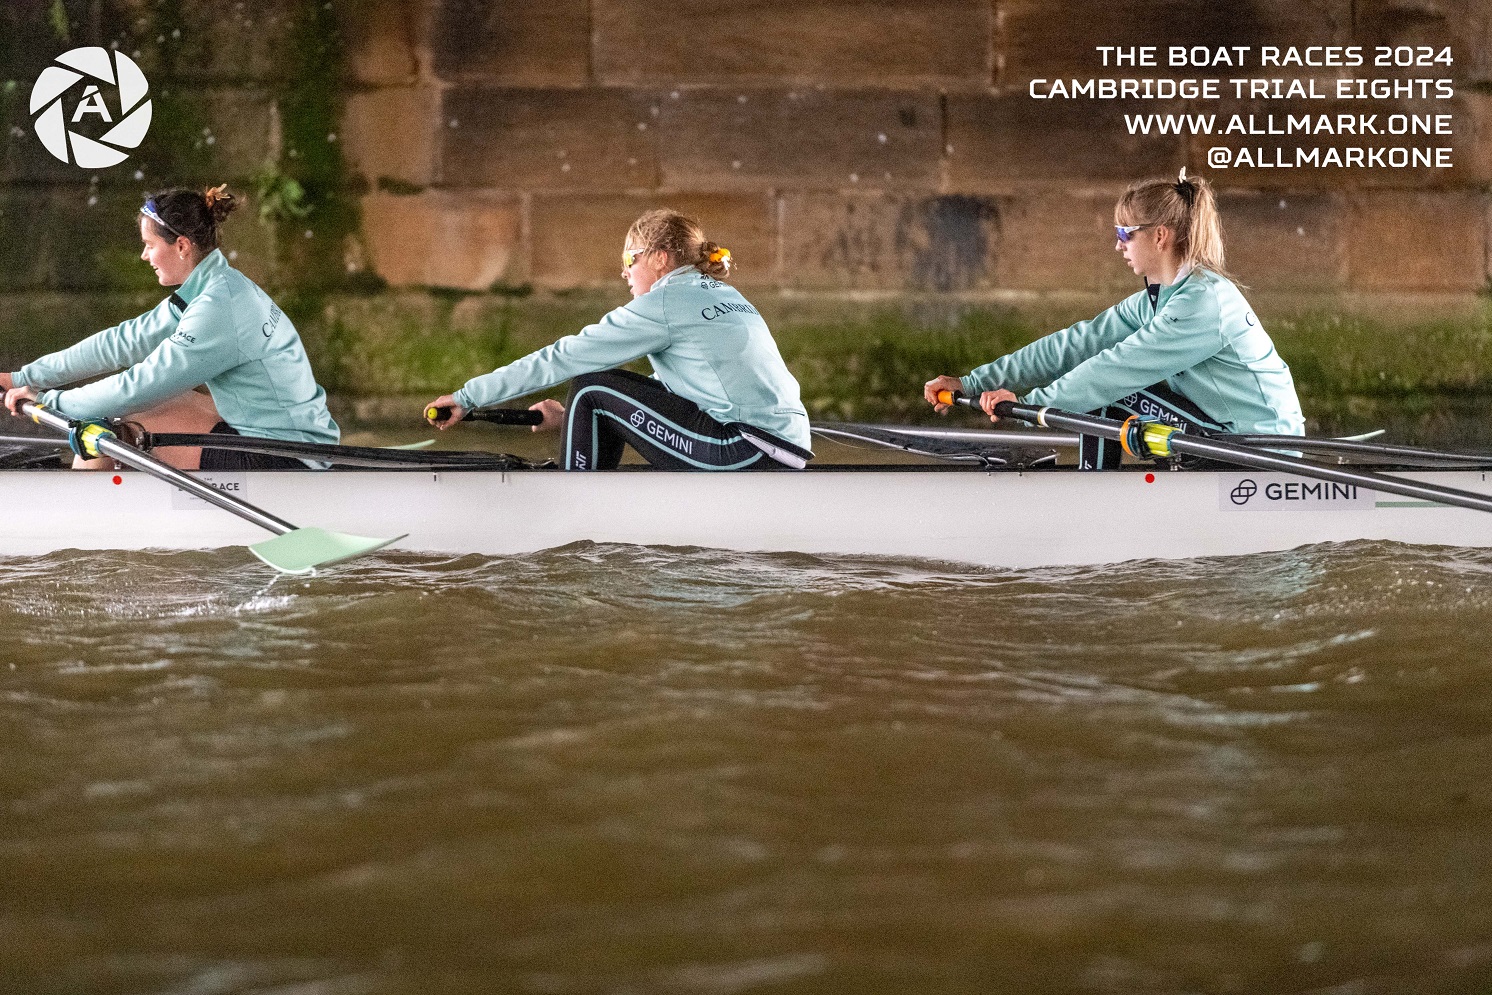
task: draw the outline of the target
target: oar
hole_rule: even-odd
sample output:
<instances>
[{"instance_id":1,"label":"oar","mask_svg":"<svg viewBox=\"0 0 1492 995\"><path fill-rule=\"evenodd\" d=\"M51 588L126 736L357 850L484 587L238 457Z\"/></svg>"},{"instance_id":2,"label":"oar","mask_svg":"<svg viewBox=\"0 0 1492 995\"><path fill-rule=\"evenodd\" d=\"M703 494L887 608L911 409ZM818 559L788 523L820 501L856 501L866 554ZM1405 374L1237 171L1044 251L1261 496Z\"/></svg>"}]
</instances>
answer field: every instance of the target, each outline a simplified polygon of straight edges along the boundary
<instances>
[{"instance_id":1,"label":"oar","mask_svg":"<svg viewBox=\"0 0 1492 995\"><path fill-rule=\"evenodd\" d=\"M1492 453L1473 453L1436 450L1365 442L1384 433L1379 429L1358 435L1326 439L1274 434L1215 434L1208 437L1215 440L1253 448L1359 457L1431 465L1441 464L1458 467L1492 467ZM965 430L923 426L869 426L877 430L924 438L975 441L1016 446L1073 447L1079 444L1079 435L1021 429L1012 431L992 430ZM958 394L958 403L977 407L977 403ZM816 422L814 431L820 430Z\"/></svg>"},{"instance_id":2,"label":"oar","mask_svg":"<svg viewBox=\"0 0 1492 995\"><path fill-rule=\"evenodd\" d=\"M1071 438L1075 446L1077 437L1044 432L950 431L934 430L934 434L925 434L915 428L847 423L817 423L812 426L813 434L844 444L849 440L912 454L957 462L975 462L989 469L1010 465L1023 469L1055 461L1057 454L1049 450L1045 454L1029 452L1021 441L1007 447L999 444L1013 437L1050 438Z\"/></svg>"},{"instance_id":3,"label":"oar","mask_svg":"<svg viewBox=\"0 0 1492 995\"><path fill-rule=\"evenodd\" d=\"M290 457L343 465L378 467L505 470L526 467L531 464L518 457L500 453L455 451L420 451L404 448L361 447L310 443L225 434L190 434L146 433L138 444L140 449L149 450L179 447L204 447Z\"/></svg>"},{"instance_id":4,"label":"oar","mask_svg":"<svg viewBox=\"0 0 1492 995\"><path fill-rule=\"evenodd\" d=\"M1492 513L1492 496L1413 481L1364 470L1352 471L1280 454L1253 450L1239 445L1188 434L1165 424L1133 417L1122 422L1096 416L1076 414L1048 407L1034 407L1004 400L995 406L995 414L1035 424L1043 428L1054 428L1118 441L1129 454L1143 458L1167 457L1177 453L1200 456L1250 468L1285 472L1330 482L1354 485L1377 491ZM977 407L977 402L953 391L939 392L939 402Z\"/></svg>"},{"instance_id":5,"label":"oar","mask_svg":"<svg viewBox=\"0 0 1492 995\"><path fill-rule=\"evenodd\" d=\"M505 425L527 426L540 425L543 421L543 412L532 410L501 408L474 409L466 414L463 420L474 421L481 421ZM431 405L425 409L424 415L428 422L434 424L444 421L450 408Z\"/></svg>"},{"instance_id":6,"label":"oar","mask_svg":"<svg viewBox=\"0 0 1492 995\"><path fill-rule=\"evenodd\" d=\"M317 567L367 554L404 538L376 539L344 534L313 527L301 528L206 484L120 441L106 425L69 419L27 399L18 406L21 413L37 423L67 434L76 451L89 457L106 456L163 481L273 533L276 537L247 547L261 560L281 572L299 574L312 573Z\"/></svg>"},{"instance_id":7,"label":"oar","mask_svg":"<svg viewBox=\"0 0 1492 995\"><path fill-rule=\"evenodd\" d=\"M0 444L7 444L40 448L48 448L69 449L70 445L65 439L44 438L28 436L16 436L0 435Z\"/></svg>"},{"instance_id":8,"label":"oar","mask_svg":"<svg viewBox=\"0 0 1492 995\"><path fill-rule=\"evenodd\" d=\"M1256 448L1268 448L1363 457L1377 457L1382 459L1437 464L1486 466L1492 464L1492 454L1482 454L1438 451L1402 446L1361 442L1353 438L1335 439L1317 439L1261 434L1215 435L1216 440Z\"/></svg>"}]
</instances>

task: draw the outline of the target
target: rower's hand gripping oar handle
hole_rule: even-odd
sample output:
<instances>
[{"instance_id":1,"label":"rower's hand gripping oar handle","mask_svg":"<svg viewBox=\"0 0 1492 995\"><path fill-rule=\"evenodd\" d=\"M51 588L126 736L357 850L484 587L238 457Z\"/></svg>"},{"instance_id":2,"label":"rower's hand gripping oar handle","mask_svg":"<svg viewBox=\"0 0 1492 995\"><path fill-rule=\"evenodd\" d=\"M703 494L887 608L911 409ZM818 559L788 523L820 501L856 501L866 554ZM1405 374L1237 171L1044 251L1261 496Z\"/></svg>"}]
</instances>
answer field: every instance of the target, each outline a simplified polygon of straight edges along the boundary
<instances>
[{"instance_id":1,"label":"rower's hand gripping oar handle","mask_svg":"<svg viewBox=\"0 0 1492 995\"><path fill-rule=\"evenodd\" d=\"M53 428L66 434L68 444L74 454L83 459L95 459L107 455L99 450L100 442L116 440L116 435L111 426L101 421L70 419L50 411L40 401L22 400L18 406L18 413L36 424Z\"/></svg>"},{"instance_id":2,"label":"rower's hand gripping oar handle","mask_svg":"<svg viewBox=\"0 0 1492 995\"><path fill-rule=\"evenodd\" d=\"M964 405L978 410L982 410L979 400L975 398L971 398L958 391L941 390L936 394L938 402L947 405ZM1034 417L1041 409L1022 406L1009 401L1002 401L995 406L995 414L999 417L1020 417L1017 411L1028 411Z\"/></svg>"},{"instance_id":3,"label":"rower's hand gripping oar handle","mask_svg":"<svg viewBox=\"0 0 1492 995\"><path fill-rule=\"evenodd\" d=\"M484 421L496 424L522 426L540 425L543 421L543 413L539 411L519 409L494 408L490 409L479 409L466 413L464 420ZM449 416L450 408L431 405L424 410L425 417L431 424L438 424L445 421Z\"/></svg>"}]
</instances>

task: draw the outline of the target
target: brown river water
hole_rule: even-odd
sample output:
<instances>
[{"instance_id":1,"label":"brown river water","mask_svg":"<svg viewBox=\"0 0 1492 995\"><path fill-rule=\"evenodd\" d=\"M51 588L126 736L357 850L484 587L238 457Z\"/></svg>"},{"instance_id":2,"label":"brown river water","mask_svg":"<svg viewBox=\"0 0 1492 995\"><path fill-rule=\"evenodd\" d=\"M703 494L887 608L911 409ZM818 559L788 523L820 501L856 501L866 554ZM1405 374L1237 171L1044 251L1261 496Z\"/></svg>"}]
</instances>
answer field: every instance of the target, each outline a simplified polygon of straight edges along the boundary
<instances>
[{"instance_id":1,"label":"brown river water","mask_svg":"<svg viewBox=\"0 0 1492 995\"><path fill-rule=\"evenodd\" d=\"M1362 543L1243 558L1007 572L945 564L582 544L509 559L384 553L309 579L275 579L245 552L79 553L0 559L0 991L23 993L512 993L1481 992L1492 990L1492 552Z\"/></svg>"}]
</instances>

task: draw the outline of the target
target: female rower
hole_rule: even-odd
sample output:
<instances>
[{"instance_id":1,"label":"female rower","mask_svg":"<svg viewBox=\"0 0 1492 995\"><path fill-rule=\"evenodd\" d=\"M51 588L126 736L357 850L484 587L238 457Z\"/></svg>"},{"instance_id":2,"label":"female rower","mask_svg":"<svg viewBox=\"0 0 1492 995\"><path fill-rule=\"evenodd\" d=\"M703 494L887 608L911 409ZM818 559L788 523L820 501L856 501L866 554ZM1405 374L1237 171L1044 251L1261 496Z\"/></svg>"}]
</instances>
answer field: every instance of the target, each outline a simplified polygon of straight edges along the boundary
<instances>
[{"instance_id":1,"label":"female rower","mask_svg":"<svg viewBox=\"0 0 1492 995\"><path fill-rule=\"evenodd\" d=\"M67 349L40 358L12 374L0 374L6 405L14 415L21 399L32 399L76 420L126 417L151 433L232 434L317 443L336 444L340 437L293 323L257 284L229 265L219 248L219 229L236 204L224 185L201 192L177 188L149 196L138 216L143 258L173 293L150 312L97 333ZM159 457L178 468L211 470L306 469L301 460L231 450L168 448ZM114 374L75 389L56 389L107 373ZM74 462L92 468L112 467L110 459ZM207 395L193 389L205 384Z\"/></svg>"},{"instance_id":2,"label":"female rower","mask_svg":"<svg viewBox=\"0 0 1492 995\"><path fill-rule=\"evenodd\" d=\"M433 421L444 430L471 411L571 381L567 407L549 399L531 406L545 418L535 431L564 427L562 455L564 469L589 470L617 468L627 443L654 466L670 469L726 470L788 466L801 469L811 457L809 425L797 382L786 367L764 320L739 292L725 283L732 263L729 251L706 239L696 221L670 210L648 211L632 225L623 244L623 274L634 299L578 332L493 372L471 379L461 388L430 403L441 416ZM615 368L646 355L657 374L652 378Z\"/></svg>"},{"instance_id":3,"label":"female rower","mask_svg":"<svg viewBox=\"0 0 1492 995\"><path fill-rule=\"evenodd\" d=\"M959 378L943 375L925 384L924 397L941 413L949 407L937 398L943 390L974 396L993 421L995 404L1006 400L1083 412L1105 409L1111 417L1123 412L1151 416L1186 431L1215 430L1244 433L1302 435L1305 424L1290 371L1225 268L1221 224L1213 192L1206 180L1187 177L1184 168L1176 182L1156 178L1131 185L1115 208L1116 248L1146 288L1092 319L1054 333ZM1087 470L1118 466L1122 453L1118 443L1083 436L1079 465ZM1018 399L1014 390L1029 391Z\"/></svg>"}]
</instances>

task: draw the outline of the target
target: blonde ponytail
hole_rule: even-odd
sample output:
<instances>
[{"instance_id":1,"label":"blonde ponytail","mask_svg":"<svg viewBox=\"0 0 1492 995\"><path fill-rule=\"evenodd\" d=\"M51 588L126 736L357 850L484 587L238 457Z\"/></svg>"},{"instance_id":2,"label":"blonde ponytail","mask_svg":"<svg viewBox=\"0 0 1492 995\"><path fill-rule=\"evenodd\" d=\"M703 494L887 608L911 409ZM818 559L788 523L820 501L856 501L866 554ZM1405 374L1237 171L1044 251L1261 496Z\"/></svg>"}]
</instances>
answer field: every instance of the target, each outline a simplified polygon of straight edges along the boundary
<instances>
[{"instance_id":1,"label":"blonde ponytail","mask_svg":"<svg viewBox=\"0 0 1492 995\"><path fill-rule=\"evenodd\" d=\"M1212 185L1202 177L1188 177L1183 167L1175 181L1160 178L1141 181L1131 185L1121 197L1115 209L1116 225L1165 226L1175 234L1177 250L1185 264L1206 269L1230 279L1232 275L1226 270L1223 235L1220 215Z\"/></svg>"},{"instance_id":2,"label":"blonde ponytail","mask_svg":"<svg viewBox=\"0 0 1492 995\"><path fill-rule=\"evenodd\" d=\"M692 265L703 274L722 281L728 279L734 261L730 250L706 239L698 222L675 211L662 209L647 212L637 219L630 228L627 237L628 244L641 248L662 250L668 254L673 266Z\"/></svg>"}]
</instances>

